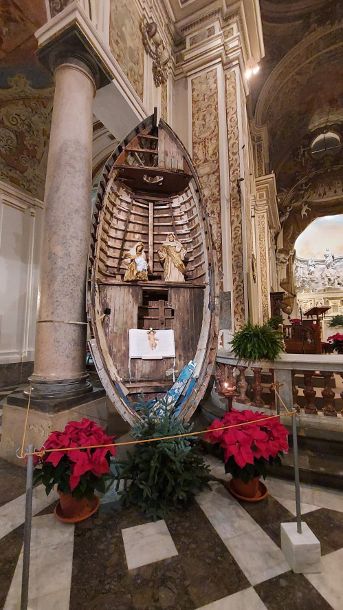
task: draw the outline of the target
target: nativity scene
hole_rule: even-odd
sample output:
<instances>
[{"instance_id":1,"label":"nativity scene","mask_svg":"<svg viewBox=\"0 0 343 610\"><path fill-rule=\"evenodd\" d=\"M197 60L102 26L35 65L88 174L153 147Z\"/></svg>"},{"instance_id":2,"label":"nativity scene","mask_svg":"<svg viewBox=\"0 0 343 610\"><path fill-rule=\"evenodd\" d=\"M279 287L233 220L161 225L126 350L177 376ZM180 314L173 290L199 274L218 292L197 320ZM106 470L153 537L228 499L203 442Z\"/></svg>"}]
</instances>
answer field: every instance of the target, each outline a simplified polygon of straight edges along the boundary
<instances>
[{"instance_id":1,"label":"nativity scene","mask_svg":"<svg viewBox=\"0 0 343 610\"><path fill-rule=\"evenodd\" d=\"M108 394L124 418L131 424L140 419L136 407L143 395L145 400L156 399L156 411L161 397L167 396L171 411L175 410L187 419L192 415L207 386L217 340L216 325L216 264L210 229L203 207L200 184L189 155L170 127L162 120L157 124L156 112L140 124L118 147L106 164L97 194L90 268L89 315L93 336L90 345L100 378Z\"/></svg>"}]
</instances>

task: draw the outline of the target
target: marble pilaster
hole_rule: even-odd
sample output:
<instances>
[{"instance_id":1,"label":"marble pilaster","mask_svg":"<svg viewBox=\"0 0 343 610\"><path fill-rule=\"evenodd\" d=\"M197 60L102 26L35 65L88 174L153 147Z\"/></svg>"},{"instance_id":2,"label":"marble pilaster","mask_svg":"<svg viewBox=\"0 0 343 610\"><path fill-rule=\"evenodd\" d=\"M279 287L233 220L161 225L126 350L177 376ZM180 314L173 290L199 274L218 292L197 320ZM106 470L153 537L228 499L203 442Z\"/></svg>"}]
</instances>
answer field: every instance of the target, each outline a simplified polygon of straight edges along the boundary
<instances>
[{"instance_id":1,"label":"marble pilaster","mask_svg":"<svg viewBox=\"0 0 343 610\"><path fill-rule=\"evenodd\" d=\"M257 266L259 315L259 323L265 323L269 319L271 314L270 293L273 289L271 268L276 265L275 246L273 251L272 236L280 230L280 226L277 208L275 178L274 174L258 177L256 181L255 225L255 235Z\"/></svg>"}]
</instances>

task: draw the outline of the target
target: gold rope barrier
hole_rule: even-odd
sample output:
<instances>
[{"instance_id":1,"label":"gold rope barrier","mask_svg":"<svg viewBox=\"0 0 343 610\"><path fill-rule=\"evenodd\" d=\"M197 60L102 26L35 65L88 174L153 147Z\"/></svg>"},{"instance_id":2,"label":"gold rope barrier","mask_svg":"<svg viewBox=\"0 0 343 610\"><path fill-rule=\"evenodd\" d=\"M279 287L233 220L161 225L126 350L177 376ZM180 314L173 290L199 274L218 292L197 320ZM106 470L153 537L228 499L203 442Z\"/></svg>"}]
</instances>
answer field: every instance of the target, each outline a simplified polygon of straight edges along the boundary
<instances>
[{"instance_id":1,"label":"gold rope barrier","mask_svg":"<svg viewBox=\"0 0 343 610\"><path fill-rule=\"evenodd\" d=\"M48 449L44 449L40 451L27 452L19 455L19 460L29 456L43 457L46 453L61 452L59 451L67 452L77 450L102 448L106 448L141 444L181 438L197 436L211 432L219 431L258 423L272 419L280 418L280 414L275 415L236 424L232 424L215 428L192 432L175 435L128 441L105 444L71 447ZM288 409L286 415L292 417L296 415L296 411L290 411Z\"/></svg>"}]
</instances>

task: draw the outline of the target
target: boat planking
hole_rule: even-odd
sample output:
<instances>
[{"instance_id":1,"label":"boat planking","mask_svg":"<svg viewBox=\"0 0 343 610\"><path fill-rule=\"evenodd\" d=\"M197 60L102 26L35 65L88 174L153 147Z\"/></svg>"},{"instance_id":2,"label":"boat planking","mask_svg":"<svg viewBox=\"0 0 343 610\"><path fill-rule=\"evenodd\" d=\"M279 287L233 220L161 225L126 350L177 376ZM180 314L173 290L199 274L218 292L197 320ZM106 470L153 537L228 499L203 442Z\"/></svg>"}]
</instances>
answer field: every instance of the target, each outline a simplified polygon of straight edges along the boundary
<instances>
[{"instance_id":1,"label":"boat planking","mask_svg":"<svg viewBox=\"0 0 343 610\"><path fill-rule=\"evenodd\" d=\"M206 389L213 370L217 348L218 300L217 266L209 219L204 206L199 180L189 154L171 128L162 119L157 124L156 111L135 128L116 149L105 165L96 196L89 258L88 317L91 335L89 345L98 374L110 400L121 415L131 426L141 420L137 405L144 399L167 397L177 386L183 388L173 408L179 417L187 421L194 412ZM175 357L166 357L159 359L129 358L129 332L132 328L152 332L172 329L175 343ZM160 251L171 233L185 252L183 281L166 281ZM127 254L141 242L147 263L147 280L124 281L127 265ZM183 377L189 362L194 369L183 387L173 382Z\"/></svg>"}]
</instances>

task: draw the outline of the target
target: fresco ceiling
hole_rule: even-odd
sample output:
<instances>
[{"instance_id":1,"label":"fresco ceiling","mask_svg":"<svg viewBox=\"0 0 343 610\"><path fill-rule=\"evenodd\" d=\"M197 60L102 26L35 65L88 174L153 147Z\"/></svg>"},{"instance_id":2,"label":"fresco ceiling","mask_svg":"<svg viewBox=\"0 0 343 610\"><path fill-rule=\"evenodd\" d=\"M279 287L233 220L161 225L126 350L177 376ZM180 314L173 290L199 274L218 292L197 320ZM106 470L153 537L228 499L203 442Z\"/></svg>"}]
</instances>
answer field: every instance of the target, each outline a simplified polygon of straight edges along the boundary
<instances>
[{"instance_id":1,"label":"fresco ceiling","mask_svg":"<svg viewBox=\"0 0 343 610\"><path fill-rule=\"evenodd\" d=\"M47 147L49 136L53 94L53 87L50 75L39 64L35 56L36 44L34 33L46 20L45 0L1 0L0 9L0 179L5 180L38 198L43 199L47 152Z\"/></svg>"},{"instance_id":2,"label":"fresco ceiling","mask_svg":"<svg viewBox=\"0 0 343 610\"><path fill-rule=\"evenodd\" d=\"M342 178L342 169L337 167L342 161L342 150L317 160L312 157L310 150L311 143L318 134L331 129L343 140L343 3L335 0L261 0L261 8L266 55L261 64L261 70L251 86L250 110L255 116L256 126L267 125L269 146L269 170L275 172L280 199L281 215L285 216L293 195L292 205L300 205L303 191L299 190L298 197L294 196L295 185L325 168L328 174L336 171L335 180ZM320 179L323 183L323 174Z\"/></svg>"}]
</instances>

